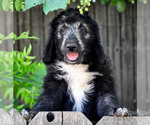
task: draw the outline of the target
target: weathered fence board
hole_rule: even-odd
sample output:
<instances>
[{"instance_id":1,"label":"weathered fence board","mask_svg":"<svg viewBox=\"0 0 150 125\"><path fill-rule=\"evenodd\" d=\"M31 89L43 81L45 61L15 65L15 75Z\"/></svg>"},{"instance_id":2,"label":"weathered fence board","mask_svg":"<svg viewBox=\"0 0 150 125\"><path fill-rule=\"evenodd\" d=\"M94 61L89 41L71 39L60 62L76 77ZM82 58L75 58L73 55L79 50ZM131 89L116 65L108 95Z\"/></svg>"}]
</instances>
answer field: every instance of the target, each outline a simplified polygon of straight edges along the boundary
<instances>
[{"instance_id":1,"label":"weathered fence board","mask_svg":"<svg viewBox=\"0 0 150 125\"><path fill-rule=\"evenodd\" d=\"M149 125L150 121L150 117L111 117L105 116L107 117L103 117L96 125Z\"/></svg>"},{"instance_id":2,"label":"weathered fence board","mask_svg":"<svg viewBox=\"0 0 150 125\"><path fill-rule=\"evenodd\" d=\"M63 125L92 125L92 123L80 112L63 112Z\"/></svg>"},{"instance_id":3,"label":"weathered fence board","mask_svg":"<svg viewBox=\"0 0 150 125\"><path fill-rule=\"evenodd\" d=\"M122 96L123 98L122 88L123 90L122 85L123 87L122 83L121 72L122 74L121 65L121 53L122 49L120 48L121 46L120 38L121 34L121 28L120 30L121 25L119 25L120 19L119 21L120 17L119 13L117 13L115 8L110 6L108 9L108 24L110 27L108 29L108 41L109 41L107 46L108 46L109 49L108 53L110 54L107 54L111 57L112 61L112 66L114 70L115 80L116 80L117 88L116 87L118 97L120 102L120 105L122 105L123 100Z\"/></svg>"},{"instance_id":4,"label":"weathered fence board","mask_svg":"<svg viewBox=\"0 0 150 125\"><path fill-rule=\"evenodd\" d=\"M12 125L12 120L10 115L2 109L0 107L0 125Z\"/></svg>"},{"instance_id":5,"label":"weathered fence board","mask_svg":"<svg viewBox=\"0 0 150 125\"><path fill-rule=\"evenodd\" d=\"M50 122L47 120L47 114L50 112L41 112L37 114L29 124L30 125L62 125L62 112L52 112L54 115L54 120Z\"/></svg>"},{"instance_id":6,"label":"weathered fence board","mask_svg":"<svg viewBox=\"0 0 150 125\"><path fill-rule=\"evenodd\" d=\"M13 13L11 13L11 11L6 12L1 10L0 11L0 23L1 25L0 29L0 33L4 35L5 36L9 35L9 33L13 32ZM1 44L0 45L0 50L7 51L12 51L13 47L13 42L9 40L10 41L6 40L4 40L6 41Z\"/></svg>"},{"instance_id":7,"label":"weathered fence board","mask_svg":"<svg viewBox=\"0 0 150 125\"><path fill-rule=\"evenodd\" d=\"M134 100L135 102L134 95L134 87L136 83L134 83L134 78L133 73L135 69L134 69L133 65L135 65L136 61L134 64L133 55L136 53L133 53L133 42L136 42L134 41L133 40L133 35L132 35L134 31L133 24L133 17L132 13L128 13L126 12L121 15L122 22L121 31L121 40L122 54L121 58L122 66L122 92L123 104L126 104L127 108L128 107L131 105L135 106L134 105ZM130 6L129 5L128 10L132 11L132 7ZM132 107L132 109L136 109L136 107ZM128 99L127 96L127 92L128 94ZM127 83L128 82L130 83Z\"/></svg>"},{"instance_id":8,"label":"weathered fence board","mask_svg":"<svg viewBox=\"0 0 150 125\"><path fill-rule=\"evenodd\" d=\"M138 1L137 11L138 15L137 16L137 106L140 110L149 111L150 113L150 63L149 65L150 59L150 34L149 36L150 30L150 10L150 1L147 1L147 4L143 4L139 2Z\"/></svg>"},{"instance_id":9,"label":"weathered fence board","mask_svg":"<svg viewBox=\"0 0 150 125\"><path fill-rule=\"evenodd\" d=\"M38 113L28 124L23 118L17 110L13 109L9 112L9 114L2 109L0 109L0 125L36 125L92 125L93 123L88 119L80 112L42 112ZM106 116L104 117L95 124L97 125L149 125L150 121L150 117L112 117ZM51 117L47 116L50 115ZM52 117L53 116L55 117Z\"/></svg>"},{"instance_id":10,"label":"weathered fence board","mask_svg":"<svg viewBox=\"0 0 150 125\"><path fill-rule=\"evenodd\" d=\"M20 114L16 109L12 109L10 112L10 114L12 119L11 123L13 124L11 125L26 125L28 123L26 121Z\"/></svg>"}]
</instances>

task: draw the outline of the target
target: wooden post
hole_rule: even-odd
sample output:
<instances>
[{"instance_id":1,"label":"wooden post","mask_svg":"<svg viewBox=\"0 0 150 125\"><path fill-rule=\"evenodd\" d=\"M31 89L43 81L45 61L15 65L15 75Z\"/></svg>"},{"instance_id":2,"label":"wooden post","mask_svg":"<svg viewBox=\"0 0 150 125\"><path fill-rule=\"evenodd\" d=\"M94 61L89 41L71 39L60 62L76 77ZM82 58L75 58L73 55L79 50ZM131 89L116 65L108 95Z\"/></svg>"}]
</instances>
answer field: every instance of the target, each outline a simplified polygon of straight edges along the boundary
<instances>
[{"instance_id":1,"label":"wooden post","mask_svg":"<svg viewBox=\"0 0 150 125\"><path fill-rule=\"evenodd\" d=\"M12 125L12 121L11 123L12 119L9 114L2 109L0 107L0 125Z\"/></svg>"},{"instance_id":2,"label":"wooden post","mask_svg":"<svg viewBox=\"0 0 150 125\"><path fill-rule=\"evenodd\" d=\"M12 125L27 125L27 122L26 121L20 114L16 109L12 109L10 112L10 114L12 118L12 123L11 121Z\"/></svg>"}]
</instances>

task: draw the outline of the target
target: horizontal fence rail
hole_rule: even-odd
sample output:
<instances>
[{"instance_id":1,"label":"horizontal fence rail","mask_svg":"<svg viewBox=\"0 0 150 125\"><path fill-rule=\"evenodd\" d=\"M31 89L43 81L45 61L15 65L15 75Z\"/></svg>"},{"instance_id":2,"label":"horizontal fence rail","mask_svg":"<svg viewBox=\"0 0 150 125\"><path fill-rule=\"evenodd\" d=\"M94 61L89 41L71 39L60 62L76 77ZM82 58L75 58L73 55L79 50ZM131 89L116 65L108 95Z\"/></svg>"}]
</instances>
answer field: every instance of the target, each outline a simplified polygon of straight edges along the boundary
<instances>
[{"instance_id":1,"label":"horizontal fence rail","mask_svg":"<svg viewBox=\"0 0 150 125\"><path fill-rule=\"evenodd\" d=\"M2 109L0 109L0 125L36 125L93 125L93 123L89 120L80 112L42 112L38 113L28 124L26 121L20 114L16 109L12 109L10 113L9 114ZM149 125L150 121L150 117L146 116L148 117L139 116L141 117L114 117L106 116L104 117L95 124L98 125ZM50 114L53 114L54 118L50 121L48 118L49 113Z\"/></svg>"}]
</instances>

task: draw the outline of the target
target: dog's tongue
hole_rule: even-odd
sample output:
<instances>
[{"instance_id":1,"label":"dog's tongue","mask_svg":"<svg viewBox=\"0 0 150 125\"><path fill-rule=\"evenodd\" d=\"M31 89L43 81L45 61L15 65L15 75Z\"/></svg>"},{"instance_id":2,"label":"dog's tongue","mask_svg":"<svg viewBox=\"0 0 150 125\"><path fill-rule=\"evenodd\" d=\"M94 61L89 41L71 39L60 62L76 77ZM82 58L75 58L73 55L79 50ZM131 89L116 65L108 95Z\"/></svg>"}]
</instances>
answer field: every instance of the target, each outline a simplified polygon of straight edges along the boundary
<instances>
[{"instance_id":1,"label":"dog's tongue","mask_svg":"<svg viewBox=\"0 0 150 125\"><path fill-rule=\"evenodd\" d=\"M77 53L67 53L67 55L68 59L72 61L77 59L79 54Z\"/></svg>"}]
</instances>

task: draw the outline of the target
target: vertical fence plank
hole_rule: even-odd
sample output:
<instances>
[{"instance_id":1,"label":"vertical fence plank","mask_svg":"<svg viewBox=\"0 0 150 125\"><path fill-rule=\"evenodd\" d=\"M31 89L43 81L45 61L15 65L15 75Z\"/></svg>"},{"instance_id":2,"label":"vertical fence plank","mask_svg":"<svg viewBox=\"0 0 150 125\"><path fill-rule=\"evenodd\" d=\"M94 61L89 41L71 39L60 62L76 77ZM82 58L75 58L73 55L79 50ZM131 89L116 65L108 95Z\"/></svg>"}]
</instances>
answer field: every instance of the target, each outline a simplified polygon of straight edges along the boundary
<instances>
[{"instance_id":1,"label":"vertical fence plank","mask_svg":"<svg viewBox=\"0 0 150 125\"><path fill-rule=\"evenodd\" d=\"M145 5L143 5L143 4L139 2L137 8L140 8L140 10L138 9L137 14L138 12L137 22L138 20L137 25L138 25L137 30L137 41L138 39L137 44L137 108L141 109L139 110L144 110L146 109L147 111L145 103L146 97L146 74L145 69L146 71L146 67L145 63L146 65L145 53L145 49L144 49L146 45L145 44L146 39L145 34L145 24L144 26L145 22L145 18L146 16L145 9Z\"/></svg>"},{"instance_id":2,"label":"vertical fence plank","mask_svg":"<svg viewBox=\"0 0 150 125\"><path fill-rule=\"evenodd\" d=\"M149 54L150 50L150 38L149 34L150 30L150 25L149 27L150 20L149 22L150 17L149 10L150 2L149 0L147 4L145 4L145 5L139 2L138 3L138 8L137 6L138 12L137 10L138 15L137 20L137 40L138 40L137 45L137 80L137 105L138 109L145 111L149 111L150 113L150 82L149 78L150 80L149 74L150 76L150 68L149 64L150 58Z\"/></svg>"},{"instance_id":3,"label":"vertical fence plank","mask_svg":"<svg viewBox=\"0 0 150 125\"><path fill-rule=\"evenodd\" d=\"M6 35L8 35L13 32L13 14L10 10L8 11L7 11L6 15L5 22L6 26L5 24ZM13 40L9 40L5 41L6 43L6 50L8 51L12 51L13 49Z\"/></svg>"},{"instance_id":4,"label":"vertical fence plank","mask_svg":"<svg viewBox=\"0 0 150 125\"><path fill-rule=\"evenodd\" d=\"M149 9L150 4L150 0L149 2L146 9L147 13L147 17L146 15L147 19L147 32L146 30L147 38L147 42L146 40L147 44L146 51L147 56L146 54L147 64L147 70L146 68L147 72L147 76L146 76L148 80L146 81L148 81L147 84L147 102L146 100L147 104L147 108L149 113L150 111L150 63L149 65L150 59L150 34L149 36L150 32L150 24L149 26L150 22L150 12L149 14L150 10L150 7Z\"/></svg>"},{"instance_id":5,"label":"vertical fence plank","mask_svg":"<svg viewBox=\"0 0 150 125\"><path fill-rule=\"evenodd\" d=\"M133 81L134 84L133 93L134 98L133 96L134 99L133 104L134 109L137 109L137 4L135 4L132 8L132 13L133 17L132 15L133 20L133 24L132 28L133 28L132 32L133 38L133 68L132 66L133 70L133 78L134 76Z\"/></svg>"},{"instance_id":6,"label":"vertical fence plank","mask_svg":"<svg viewBox=\"0 0 150 125\"><path fill-rule=\"evenodd\" d=\"M114 70L116 85L116 92L119 99L120 105L122 105L122 89L121 72L122 72L121 65L121 60L120 56L121 52L120 43L120 16L115 7L113 7L109 5L108 10L108 35L109 43L108 41L109 45L108 43L109 54L108 54L110 57L112 61L112 66Z\"/></svg>"},{"instance_id":7,"label":"vertical fence plank","mask_svg":"<svg viewBox=\"0 0 150 125\"><path fill-rule=\"evenodd\" d=\"M10 112L12 119L12 125L27 125L27 122L26 121L20 114L16 109L12 109Z\"/></svg>"},{"instance_id":8,"label":"vertical fence plank","mask_svg":"<svg viewBox=\"0 0 150 125\"><path fill-rule=\"evenodd\" d=\"M19 19L18 18L19 23L18 21L19 26L18 24L18 30L17 28L18 32L17 30L19 36L20 34L29 30L30 32L30 36L31 34L31 30L30 26L32 22L31 23L30 16L30 10L28 10L24 12L15 12L18 13ZM28 48L30 40L24 39L26 40L20 39L22 40L16 41L16 45L17 43L19 47L18 50L22 51L26 45Z\"/></svg>"},{"instance_id":9,"label":"vertical fence plank","mask_svg":"<svg viewBox=\"0 0 150 125\"><path fill-rule=\"evenodd\" d=\"M18 18L18 12L14 11L13 14L13 31L15 35L16 33L17 37L19 33L18 34L19 23L18 25L18 20L19 16ZM13 50L19 50L19 47L18 42L15 42L14 46L13 44Z\"/></svg>"},{"instance_id":10,"label":"vertical fence plank","mask_svg":"<svg viewBox=\"0 0 150 125\"><path fill-rule=\"evenodd\" d=\"M47 14L49 15L43 17L46 19L44 21L44 30L45 34L43 44L45 44L45 43L48 38L48 33L50 26L49 28L49 24L56 15L56 11L54 11Z\"/></svg>"},{"instance_id":11,"label":"vertical fence plank","mask_svg":"<svg viewBox=\"0 0 150 125\"><path fill-rule=\"evenodd\" d=\"M7 13L1 10L0 13L1 18L0 19L1 26L0 31L1 34L6 35L5 30L5 14ZM5 50L6 49L5 44L6 43L2 43L1 45L0 43L0 50Z\"/></svg>"},{"instance_id":12,"label":"vertical fence plank","mask_svg":"<svg viewBox=\"0 0 150 125\"><path fill-rule=\"evenodd\" d=\"M107 5L105 6L101 4L99 0L98 0L95 5L95 19L99 25L101 30L102 38L104 46L105 51L108 52L107 43L108 45L108 32L107 34L108 30L107 32L108 28L108 19L107 12L108 14L107 10L108 11Z\"/></svg>"},{"instance_id":13,"label":"vertical fence plank","mask_svg":"<svg viewBox=\"0 0 150 125\"><path fill-rule=\"evenodd\" d=\"M5 37L9 35L13 30L13 15L10 11L6 12L2 10L0 10L0 23L1 25L0 29L0 33L4 35ZM13 45L13 44L11 40L5 40L1 43L3 44L0 44L0 50L8 51L12 51Z\"/></svg>"},{"instance_id":14,"label":"vertical fence plank","mask_svg":"<svg viewBox=\"0 0 150 125\"><path fill-rule=\"evenodd\" d=\"M89 121L91 120L87 120L89 119L85 117L87 116L85 116L80 112L63 112L63 125L91 125L93 124Z\"/></svg>"},{"instance_id":15,"label":"vertical fence plank","mask_svg":"<svg viewBox=\"0 0 150 125\"><path fill-rule=\"evenodd\" d=\"M123 87L122 91L123 97L123 102L124 106L133 110L134 110L133 104L134 98L134 88L135 82L134 84L133 67L134 64L133 59L133 41L134 43L133 38L132 32L135 32L133 31L132 16L132 7L130 4L127 6L128 12L126 12L122 13L121 17L122 21L121 32L121 39L122 53L121 57L122 63L122 83Z\"/></svg>"},{"instance_id":16,"label":"vertical fence plank","mask_svg":"<svg viewBox=\"0 0 150 125\"><path fill-rule=\"evenodd\" d=\"M2 109L0 107L0 125L14 125L12 123L12 119L10 115Z\"/></svg>"},{"instance_id":17,"label":"vertical fence plank","mask_svg":"<svg viewBox=\"0 0 150 125\"><path fill-rule=\"evenodd\" d=\"M43 45L44 39L43 41L44 36L43 34L44 30L43 25L44 27L44 22L43 18L44 19L43 15L42 6L37 6L33 8L32 7L31 12L32 28L32 34L37 37L41 39L37 40L32 40L33 50L33 55L36 56L36 60L39 61L42 59L43 53Z\"/></svg>"}]
</instances>

